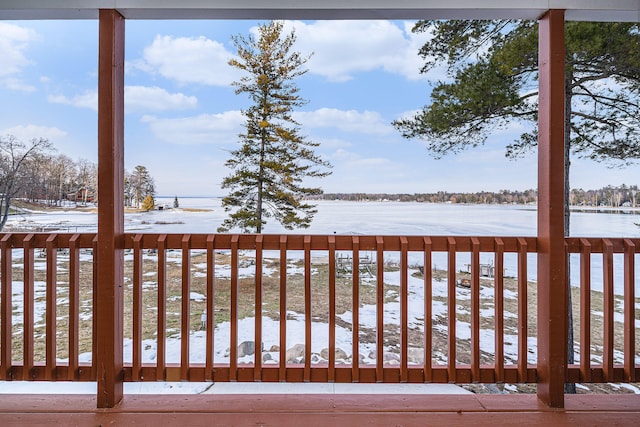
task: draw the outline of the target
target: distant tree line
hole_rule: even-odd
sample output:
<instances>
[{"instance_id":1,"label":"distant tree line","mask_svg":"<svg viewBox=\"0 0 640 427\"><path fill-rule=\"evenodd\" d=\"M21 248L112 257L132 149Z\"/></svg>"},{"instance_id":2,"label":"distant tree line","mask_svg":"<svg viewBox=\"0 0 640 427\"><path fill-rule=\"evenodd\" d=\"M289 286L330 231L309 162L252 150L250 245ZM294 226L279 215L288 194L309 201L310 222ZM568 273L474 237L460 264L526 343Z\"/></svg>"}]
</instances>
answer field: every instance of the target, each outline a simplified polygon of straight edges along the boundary
<instances>
[{"instance_id":1,"label":"distant tree line","mask_svg":"<svg viewBox=\"0 0 640 427\"><path fill-rule=\"evenodd\" d=\"M637 185L628 186L624 184L618 187L607 186L597 190L572 189L570 195L569 205L584 206L635 207L640 206L640 191Z\"/></svg>"},{"instance_id":2,"label":"distant tree line","mask_svg":"<svg viewBox=\"0 0 640 427\"><path fill-rule=\"evenodd\" d=\"M74 160L63 154L54 155L47 152L39 152L26 159L22 172L18 177L21 181L17 183L20 189L18 197L31 202L43 203L48 206L60 206L64 203L71 202L81 205L98 202L97 169L97 164L85 159ZM125 171L124 184L124 192L125 206L140 208L144 205L145 209L149 207L153 208L153 200L156 194L154 180L145 166L137 165L132 172ZM143 203L149 197L150 201Z\"/></svg>"},{"instance_id":3,"label":"distant tree line","mask_svg":"<svg viewBox=\"0 0 640 427\"><path fill-rule=\"evenodd\" d=\"M492 204L500 204L504 203L513 204L528 204L537 202L537 190L529 189L531 190L519 191L502 190L499 192L491 192L485 191L470 193L439 191L435 193L340 193L325 193L317 198L321 200L367 201L390 201L413 202L440 203Z\"/></svg>"},{"instance_id":4,"label":"distant tree line","mask_svg":"<svg viewBox=\"0 0 640 427\"><path fill-rule=\"evenodd\" d=\"M537 190L533 189L523 190L501 190L497 192L484 191L469 193L441 191L434 193L327 193L312 198L318 200L367 201L389 201L412 202L441 203L486 204L537 204ZM574 206L583 206L636 207L640 205L640 192L637 185L628 186L624 184L618 187L608 186L595 190L572 189L570 193L570 204Z\"/></svg>"},{"instance_id":5,"label":"distant tree line","mask_svg":"<svg viewBox=\"0 0 640 427\"><path fill-rule=\"evenodd\" d=\"M37 153L26 159L24 167L19 177L21 181L18 185L21 191L16 195L21 198L33 202L43 203L49 206L61 206L63 202L70 201L82 204L97 202L97 165L85 159L74 160L63 154L54 155L49 152L42 151Z\"/></svg>"},{"instance_id":6,"label":"distant tree line","mask_svg":"<svg viewBox=\"0 0 640 427\"><path fill-rule=\"evenodd\" d=\"M98 203L98 164L85 159L74 160L63 154L56 154L53 145L45 138L35 138L28 142L22 141L11 135L0 136L0 194L2 198L0 205L0 230L12 199L17 198L50 206L60 206L70 201L77 204ZM154 206L155 186L153 177L145 166L137 165L132 172L125 171L124 182L124 193L125 205L148 210Z\"/></svg>"}]
</instances>

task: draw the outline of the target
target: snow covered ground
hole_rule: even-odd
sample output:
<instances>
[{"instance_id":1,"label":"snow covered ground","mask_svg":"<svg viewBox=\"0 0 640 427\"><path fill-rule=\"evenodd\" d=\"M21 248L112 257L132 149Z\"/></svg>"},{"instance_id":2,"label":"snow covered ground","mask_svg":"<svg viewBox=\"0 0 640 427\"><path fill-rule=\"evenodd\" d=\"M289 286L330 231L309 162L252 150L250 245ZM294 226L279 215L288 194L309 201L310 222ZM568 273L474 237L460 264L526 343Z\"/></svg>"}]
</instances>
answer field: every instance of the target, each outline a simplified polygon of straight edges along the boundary
<instances>
[{"instance_id":1,"label":"snow covered ground","mask_svg":"<svg viewBox=\"0 0 640 427\"><path fill-rule=\"evenodd\" d=\"M319 202L317 215L310 229L303 232L311 234L418 235L531 236L536 234L536 207L524 206L471 205L380 202ZM198 199L184 198L179 200L182 208L126 215L126 227L129 232L198 233L214 232L225 216L218 199ZM634 223L640 221L638 216L630 212L612 214L572 213L572 236L638 237L640 230ZM25 214L12 217L8 225L59 225L75 232L95 231L96 214L70 210L66 212ZM223 385L217 384L212 389L210 383L142 383L126 385L126 393L164 392L169 393L201 393L222 390ZM420 328L422 324L423 282L421 278L413 277L410 270L409 281L410 326ZM38 383L34 385L39 393L49 388L54 393L75 392L95 392L95 383ZM215 363L228 363L229 325L221 322L215 332ZM304 320L300 314L291 312L287 324L287 347L297 344L304 335ZM328 324L315 321L312 325L312 351L319 354L328 343ZM191 362L204 362L205 331L193 331L190 337ZM262 331L265 350L279 343L279 323L264 317ZM375 305L366 305L360 308L359 327L376 328ZM351 329L340 326L336 326L336 345L351 355ZM254 318L248 317L240 320L238 343L253 339ZM167 363L180 362L180 338L168 338L167 343ZM10 382L0 384L0 393L31 392L30 383ZM517 335L506 334L505 339L505 358L516 361ZM494 353L493 329L481 329L481 347L484 352ZM143 362L154 362L156 344L155 340L144 340ZM592 280L595 290L602 282L601 258L594 256ZM385 304L385 319L394 320L399 316L399 302L395 300ZM622 258L615 257L615 285L617 293L622 293ZM361 343L359 351L366 363L375 363L369 357L376 344ZM507 254L505 258L506 275L516 275L516 257ZM386 272L384 282L395 287L400 285L400 272ZM446 297L446 282L434 281L433 295ZM457 322L457 333L460 338L470 337L469 323ZM12 291L15 304L20 304L22 296L21 282L14 282ZM434 316L445 316L446 308L444 303L434 300L433 306ZM434 266L446 268L446 254L434 254ZM535 337L529 337L529 362L535 362ZM266 233L291 233L274 224L266 226ZM535 280L535 254L528 259L530 279ZM124 342L124 360L131 360L131 340ZM36 304L35 321L44 321L44 307ZM339 385L322 385L324 392L343 392ZM458 267L469 262L469 254L458 254ZM493 299L493 288L482 287L483 298ZM45 292L44 283L37 282L35 291L36 297ZM339 315L344 322L351 324L351 311ZM223 278L227 272L224 266L217 266L216 275ZM572 272L572 283L577 284L577 257ZM480 263L492 263L492 255L484 253ZM636 269L636 289L640 295L640 269ZM22 310L15 310L14 323L21 323ZM421 388L415 392L425 393L445 388ZM15 251L14 262L19 263L22 251ZM278 363L278 352L270 355L272 363ZM253 362L253 356L246 356L239 363ZM467 291L461 289L459 299L468 298ZM204 298L202 294L193 294L191 300ZM82 354L82 360L90 360L91 354ZM172 204L173 198L158 203ZM296 254L291 252L288 259L295 260ZM505 292L505 298L516 298ZM254 271L250 268L245 273L250 275ZM37 264L36 269L45 267Z\"/></svg>"}]
</instances>

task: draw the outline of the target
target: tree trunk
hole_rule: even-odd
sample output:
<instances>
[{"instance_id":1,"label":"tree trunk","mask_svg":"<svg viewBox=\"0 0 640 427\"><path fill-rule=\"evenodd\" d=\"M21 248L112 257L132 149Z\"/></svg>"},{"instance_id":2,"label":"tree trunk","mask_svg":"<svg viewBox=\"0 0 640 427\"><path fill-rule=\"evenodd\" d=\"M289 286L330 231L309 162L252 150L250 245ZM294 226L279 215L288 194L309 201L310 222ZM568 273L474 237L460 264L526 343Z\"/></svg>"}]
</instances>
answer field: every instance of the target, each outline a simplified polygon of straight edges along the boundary
<instances>
[{"instance_id":1,"label":"tree trunk","mask_svg":"<svg viewBox=\"0 0 640 427\"><path fill-rule=\"evenodd\" d=\"M564 161L565 165L564 172L564 232L566 238L570 235L570 178L571 126L571 90L568 85L573 80L570 77L566 80L565 97L564 154ZM567 297L568 311L567 357L567 364L571 364L575 363L574 354L573 312L572 301L572 296L570 274L571 263L569 254L567 254L567 263L566 284L568 293ZM565 393L572 394L576 394L576 388L575 383L565 383Z\"/></svg>"},{"instance_id":2,"label":"tree trunk","mask_svg":"<svg viewBox=\"0 0 640 427\"><path fill-rule=\"evenodd\" d=\"M10 203L11 199L7 192L3 198L3 205L2 203L0 211L1 209L0 216L1 214L0 227L0 231L3 229L8 219L8 217L10 209Z\"/></svg>"},{"instance_id":3,"label":"tree trunk","mask_svg":"<svg viewBox=\"0 0 640 427\"><path fill-rule=\"evenodd\" d=\"M63 180L62 176L60 176L58 192L58 206L61 206L62 204L63 185Z\"/></svg>"},{"instance_id":4,"label":"tree trunk","mask_svg":"<svg viewBox=\"0 0 640 427\"><path fill-rule=\"evenodd\" d=\"M258 234L262 233L263 192L264 167L265 149L266 140L267 136L266 132L264 128L262 128L261 133L261 140L260 159L259 166L258 189L258 196L256 210L256 214L258 222L256 229L256 231Z\"/></svg>"}]
</instances>

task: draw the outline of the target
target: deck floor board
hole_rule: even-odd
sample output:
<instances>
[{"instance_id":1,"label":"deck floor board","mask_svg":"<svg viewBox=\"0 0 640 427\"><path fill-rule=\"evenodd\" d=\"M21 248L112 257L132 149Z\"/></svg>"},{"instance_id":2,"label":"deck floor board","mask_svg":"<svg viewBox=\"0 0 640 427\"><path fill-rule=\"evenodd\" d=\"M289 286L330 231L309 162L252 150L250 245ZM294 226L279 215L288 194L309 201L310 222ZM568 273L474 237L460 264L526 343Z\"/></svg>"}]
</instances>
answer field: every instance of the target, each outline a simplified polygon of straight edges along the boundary
<instances>
[{"instance_id":1,"label":"deck floor board","mask_svg":"<svg viewBox=\"0 0 640 427\"><path fill-rule=\"evenodd\" d=\"M640 395L582 395L566 396L566 409L550 409L541 404L534 395L346 395L309 394L303 395L281 394L260 395L249 394L245 395L126 395L120 405L112 409L96 409L96 397L89 395L3 395L0 401L0 426L49 426L54 425L77 426L174 426L178 425L201 426L347 426L364 425L368 427L387 426L497 426L547 425L560 426L627 426L637 425L640 418Z\"/></svg>"}]
</instances>

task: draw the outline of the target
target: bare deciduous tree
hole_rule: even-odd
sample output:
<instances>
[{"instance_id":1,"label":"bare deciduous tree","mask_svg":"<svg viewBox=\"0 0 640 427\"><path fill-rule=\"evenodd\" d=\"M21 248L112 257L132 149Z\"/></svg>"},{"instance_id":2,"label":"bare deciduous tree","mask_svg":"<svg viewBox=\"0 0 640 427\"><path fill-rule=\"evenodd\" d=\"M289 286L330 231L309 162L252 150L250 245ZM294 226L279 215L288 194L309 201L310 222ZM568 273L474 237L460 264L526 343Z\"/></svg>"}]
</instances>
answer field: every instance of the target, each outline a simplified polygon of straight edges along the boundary
<instances>
[{"instance_id":1,"label":"bare deciduous tree","mask_svg":"<svg viewBox=\"0 0 640 427\"><path fill-rule=\"evenodd\" d=\"M47 138L33 138L29 143L25 143L19 140L13 135L8 135L0 138L0 231L4 226L8 218L10 212L11 200L20 190L25 181L21 178L24 173L24 167L28 160L40 154L50 151L53 147Z\"/></svg>"}]
</instances>

